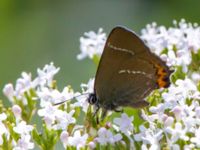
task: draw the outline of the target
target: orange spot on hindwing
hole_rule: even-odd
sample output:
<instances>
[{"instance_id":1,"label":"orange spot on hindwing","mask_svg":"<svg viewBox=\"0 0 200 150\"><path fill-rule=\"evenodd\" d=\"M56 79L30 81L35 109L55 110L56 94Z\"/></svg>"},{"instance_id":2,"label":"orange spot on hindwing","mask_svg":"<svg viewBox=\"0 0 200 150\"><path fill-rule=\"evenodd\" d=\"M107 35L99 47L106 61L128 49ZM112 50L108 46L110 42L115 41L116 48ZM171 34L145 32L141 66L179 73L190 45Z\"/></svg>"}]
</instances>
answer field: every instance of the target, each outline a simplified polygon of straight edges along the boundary
<instances>
[{"instance_id":1,"label":"orange spot on hindwing","mask_svg":"<svg viewBox=\"0 0 200 150\"><path fill-rule=\"evenodd\" d=\"M160 65L156 64L155 65L155 66L157 70L156 75L158 76L157 81L157 83L160 89L161 88L164 87L162 88L167 88L170 84L170 79L169 78L170 74L170 70L167 69L169 68L165 68Z\"/></svg>"}]
</instances>

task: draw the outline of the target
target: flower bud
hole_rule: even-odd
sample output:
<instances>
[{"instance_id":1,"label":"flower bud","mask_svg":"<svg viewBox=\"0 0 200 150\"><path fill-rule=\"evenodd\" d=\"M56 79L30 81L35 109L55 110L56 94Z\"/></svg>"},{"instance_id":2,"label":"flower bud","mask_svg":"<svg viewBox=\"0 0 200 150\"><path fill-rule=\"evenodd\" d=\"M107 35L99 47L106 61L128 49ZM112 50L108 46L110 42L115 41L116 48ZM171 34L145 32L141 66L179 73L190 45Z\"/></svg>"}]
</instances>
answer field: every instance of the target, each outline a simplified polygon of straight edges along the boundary
<instances>
[{"instance_id":1,"label":"flower bud","mask_svg":"<svg viewBox=\"0 0 200 150\"><path fill-rule=\"evenodd\" d=\"M22 110L21 109L19 105L14 105L12 108L12 111L17 119L19 116L20 118Z\"/></svg>"}]
</instances>

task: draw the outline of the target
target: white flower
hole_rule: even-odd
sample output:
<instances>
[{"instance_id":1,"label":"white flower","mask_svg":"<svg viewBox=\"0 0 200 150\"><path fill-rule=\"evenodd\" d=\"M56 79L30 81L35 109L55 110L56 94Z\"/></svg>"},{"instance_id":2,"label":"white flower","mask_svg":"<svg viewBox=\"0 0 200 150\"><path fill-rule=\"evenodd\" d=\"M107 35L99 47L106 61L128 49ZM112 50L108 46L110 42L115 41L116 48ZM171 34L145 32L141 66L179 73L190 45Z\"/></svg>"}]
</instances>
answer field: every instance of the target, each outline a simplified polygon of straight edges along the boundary
<instances>
[{"instance_id":1,"label":"white flower","mask_svg":"<svg viewBox=\"0 0 200 150\"><path fill-rule=\"evenodd\" d=\"M174 118L165 114L164 113L162 120L164 124L164 127L167 127L172 125L174 121Z\"/></svg>"},{"instance_id":2,"label":"white flower","mask_svg":"<svg viewBox=\"0 0 200 150\"><path fill-rule=\"evenodd\" d=\"M116 118L114 119L114 123L119 126L120 131L124 133L125 134L126 134L130 135L133 130L133 126L132 122L134 118L133 119L133 115L132 117L128 117L127 114L123 113L122 115L121 113L121 118Z\"/></svg>"},{"instance_id":3,"label":"white flower","mask_svg":"<svg viewBox=\"0 0 200 150\"><path fill-rule=\"evenodd\" d=\"M188 70L187 66L190 64L192 59L191 58L191 54L188 50L180 49L180 50L176 52L177 60L177 65L184 67L183 68L183 72L185 72L185 74Z\"/></svg>"},{"instance_id":4,"label":"white flower","mask_svg":"<svg viewBox=\"0 0 200 150\"><path fill-rule=\"evenodd\" d=\"M175 144L169 139L167 138L169 137L166 137L167 141L168 147L173 150L181 150L180 147L180 145L176 144Z\"/></svg>"},{"instance_id":5,"label":"white flower","mask_svg":"<svg viewBox=\"0 0 200 150\"><path fill-rule=\"evenodd\" d=\"M56 130L61 129L65 130L68 126L70 124L75 123L76 119L73 116L73 115L75 112L75 110L72 110L68 113L65 111L60 110L54 106L50 105L45 105L47 106L43 108L38 110L38 115L44 118L44 120L48 128L52 128Z\"/></svg>"},{"instance_id":6,"label":"white flower","mask_svg":"<svg viewBox=\"0 0 200 150\"><path fill-rule=\"evenodd\" d=\"M94 55L101 55L106 39L106 35L107 34L103 33L103 29L101 27L98 31L98 33L96 33L93 31L88 32L84 33L84 36L86 37L81 37L80 40L80 47L81 53L76 57L80 60L86 58L84 57L89 57L90 59L93 58Z\"/></svg>"},{"instance_id":7,"label":"white flower","mask_svg":"<svg viewBox=\"0 0 200 150\"><path fill-rule=\"evenodd\" d=\"M78 130L76 131L75 132L73 136L69 136L68 140L69 144L69 145L74 146L79 150L81 148L85 146L88 138L88 134L81 135L80 131Z\"/></svg>"},{"instance_id":8,"label":"white flower","mask_svg":"<svg viewBox=\"0 0 200 150\"><path fill-rule=\"evenodd\" d=\"M56 129L60 129L65 130L68 126L68 125L76 122L76 120L73 116L73 115L75 112L75 110L71 110L68 114L66 111L58 110L55 112L56 123L57 122L55 126L53 127Z\"/></svg>"},{"instance_id":9,"label":"white flower","mask_svg":"<svg viewBox=\"0 0 200 150\"><path fill-rule=\"evenodd\" d=\"M195 116L200 119L200 107L198 105L195 109Z\"/></svg>"},{"instance_id":10,"label":"white flower","mask_svg":"<svg viewBox=\"0 0 200 150\"><path fill-rule=\"evenodd\" d=\"M96 79L92 78L87 82L89 83L85 84L82 83L81 86L83 93L93 93L94 91L94 80Z\"/></svg>"},{"instance_id":11,"label":"white flower","mask_svg":"<svg viewBox=\"0 0 200 150\"><path fill-rule=\"evenodd\" d=\"M98 132L98 137L95 138L96 141L103 145L109 144L107 143L114 144L116 142L120 141L122 138L121 134L119 134L113 135L112 132L103 127L99 129Z\"/></svg>"},{"instance_id":12,"label":"white flower","mask_svg":"<svg viewBox=\"0 0 200 150\"><path fill-rule=\"evenodd\" d=\"M82 91L82 95L78 93L77 92L75 96L77 101L78 102L76 102L70 105L73 107L82 107L82 109L84 112L88 112L87 111L89 104L87 100L88 99L88 95L91 93L93 93L94 85L94 78L93 78L89 80L87 84L81 84ZM81 96L76 96L79 95Z\"/></svg>"},{"instance_id":13,"label":"white flower","mask_svg":"<svg viewBox=\"0 0 200 150\"><path fill-rule=\"evenodd\" d=\"M68 132L64 130L64 132L63 130L60 136L60 139L63 144L64 148L65 146L65 149L68 143L68 139L69 135Z\"/></svg>"},{"instance_id":14,"label":"white flower","mask_svg":"<svg viewBox=\"0 0 200 150\"><path fill-rule=\"evenodd\" d=\"M46 86L50 87L52 86L52 82L55 75L56 74L57 74L60 69L61 68L57 68L55 67L53 62L52 61L49 65L45 65L43 69L38 68L37 70L38 76L35 80L34 79L35 84L39 84L41 87Z\"/></svg>"},{"instance_id":15,"label":"white flower","mask_svg":"<svg viewBox=\"0 0 200 150\"><path fill-rule=\"evenodd\" d=\"M193 144L186 145L185 143L184 148L184 150L193 150L195 147L195 145Z\"/></svg>"},{"instance_id":16,"label":"white flower","mask_svg":"<svg viewBox=\"0 0 200 150\"><path fill-rule=\"evenodd\" d=\"M59 68L56 68L52 63L49 65L44 65L46 66L42 69L44 70L38 69L38 77L32 81L31 77L31 73L22 72L21 76L22 76L21 78L17 79L15 87L15 89L14 89L12 84L8 84L4 87L3 92L8 98L12 103L13 101L15 96L18 100L22 100L24 105L27 105L27 100L25 96L24 95L25 92L29 92L30 89L34 89L39 92L41 92L41 89L45 87L51 87L52 85L54 75L59 71Z\"/></svg>"},{"instance_id":17,"label":"white flower","mask_svg":"<svg viewBox=\"0 0 200 150\"><path fill-rule=\"evenodd\" d=\"M196 91L197 93L197 88L193 81L187 78L183 80L179 79L177 80L175 85L172 84L168 89L168 92L163 93L162 96L165 101L165 109L168 108L172 108L178 105L176 104L179 103L185 103L186 98L191 98Z\"/></svg>"},{"instance_id":18,"label":"white flower","mask_svg":"<svg viewBox=\"0 0 200 150\"><path fill-rule=\"evenodd\" d=\"M188 93L189 91L196 91L197 89L197 88L193 81L187 78L184 80L177 80L176 83L177 87L181 88L187 92L187 93L188 94L189 94L190 97L190 93Z\"/></svg>"},{"instance_id":19,"label":"white flower","mask_svg":"<svg viewBox=\"0 0 200 150\"><path fill-rule=\"evenodd\" d=\"M162 54L160 57L165 61L168 66L172 66L176 65L177 61L176 55L174 51L172 50L168 50L167 54Z\"/></svg>"},{"instance_id":20,"label":"white flower","mask_svg":"<svg viewBox=\"0 0 200 150\"><path fill-rule=\"evenodd\" d=\"M3 143L3 140L2 135L4 134L8 136L9 136L9 132L6 127L3 123L2 121L6 120L7 118L6 114L5 113L1 113L0 116L0 145L4 144Z\"/></svg>"},{"instance_id":21,"label":"white flower","mask_svg":"<svg viewBox=\"0 0 200 150\"><path fill-rule=\"evenodd\" d=\"M33 149L34 147L34 143L31 142L30 139L31 141L31 136L29 135L22 135L18 141L17 142L13 149L14 150L24 150Z\"/></svg>"},{"instance_id":22,"label":"white flower","mask_svg":"<svg viewBox=\"0 0 200 150\"><path fill-rule=\"evenodd\" d=\"M24 92L26 92L30 90L30 89L35 87L36 86L32 84L31 75L31 73L22 72L22 77L18 79L17 79L16 83L15 92L15 96L19 99L21 99L23 96Z\"/></svg>"},{"instance_id":23,"label":"white flower","mask_svg":"<svg viewBox=\"0 0 200 150\"><path fill-rule=\"evenodd\" d=\"M181 106L183 109L183 113L184 111L182 119L184 125L187 132L192 132L196 127L197 120L195 114L196 114L194 108L195 110L196 105L197 104L193 103L190 105L186 104L182 104Z\"/></svg>"},{"instance_id":24,"label":"white flower","mask_svg":"<svg viewBox=\"0 0 200 150\"><path fill-rule=\"evenodd\" d=\"M88 95L84 95L86 94L82 95L78 94L77 98L75 94L75 96L77 101L75 103L71 104L71 107L82 107L82 109L86 114L89 104L87 100L88 99Z\"/></svg>"},{"instance_id":25,"label":"white flower","mask_svg":"<svg viewBox=\"0 0 200 150\"><path fill-rule=\"evenodd\" d=\"M6 120L7 119L7 115L5 113L1 113L0 116L0 121Z\"/></svg>"},{"instance_id":26,"label":"white flower","mask_svg":"<svg viewBox=\"0 0 200 150\"><path fill-rule=\"evenodd\" d=\"M40 99L40 106L43 107L44 107L49 104L54 104L68 100L69 101L72 97L73 99L74 95L73 91L68 88L70 87L65 87L62 92L60 92L56 89L51 89L46 87L42 87L44 88L41 88L41 90L37 91L38 98Z\"/></svg>"},{"instance_id":27,"label":"white flower","mask_svg":"<svg viewBox=\"0 0 200 150\"><path fill-rule=\"evenodd\" d=\"M176 106L172 109L172 111L174 114L176 118L177 121L178 119L178 121L182 119L183 114L183 110L181 106L178 105Z\"/></svg>"},{"instance_id":28,"label":"white flower","mask_svg":"<svg viewBox=\"0 0 200 150\"><path fill-rule=\"evenodd\" d=\"M173 123L174 119L171 117L165 114L165 109L169 107L164 103L161 103L156 106L151 106L149 109L149 111L153 113L154 114L148 115L144 113L142 113L143 118L149 122L149 123L153 125L153 123L151 122L158 121L160 123L164 124L164 126L168 126Z\"/></svg>"},{"instance_id":29,"label":"white flower","mask_svg":"<svg viewBox=\"0 0 200 150\"><path fill-rule=\"evenodd\" d=\"M158 117L162 118L162 116L160 117L160 114L156 114L148 115L147 112L146 114L144 110L141 110L141 115L142 119L146 120L149 124L149 128L154 129L155 129L155 125L154 121L159 119L160 118ZM145 128L144 126L141 126L141 130L142 128L141 132L142 131L146 129ZM142 129L143 127L144 129Z\"/></svg>"},{"instance_id":30,"label":"white flower","mask_svg":"<svg viewBox=\"0 0 200 150\"><path fill-rule=\"evenodd\" d=\"M0 147L3 143L3 139L1 134L0 137ZM1 123L0 126L1 128Z\"/></svg>"},{"instance_id":31,"label":"white flower","mask_svg":"<svg viewBox=\"0 0 200 150\"><path fill-rule=\"evenodd\" d=\"M10 101L13 102L15 96L18 100L22 100L25 105L27 104L27 101L25 95L24 97L24 92L28 92L31 88L35 88L35 86L32 82L31 78L31 74L29 72L29 74L25 72L22 72L22 77L18 79L17 79L15 87L15 90L13 86L13 85L9 83L10 84L5 85L4 89L3 90L4 95L7 96Z\"/></svg>"},{"instance_id":32,"label":"white flower","mask_svg":"<svg viewBox=\"0 0 200 150\"><path fill-rule=\"evenodd\" d=\"M38 110L38 115L45 118L44 119L44 120L48 128L49 126L49 128L52 127L52 124L54 124L55 120L55 114L57 110L57 108L52 106L53 105L45 105L47 106L43 108Z\"/></svg>"},{"instance_id":33,"label":"white flower","mask_svg":"<svg viewBox=\"0 0 200 150\"><path fill-rule=\"evenodd\" d=\"M3 90L4 95L12 102L13 102L13 98L15 94L15 93L14 89L13 84L9 83L10 84L6 84L4 87Z\"/></svg>"},{"instance_id":34,"label":"white flower","mask_svg":"<svg viewBox=\"0 0 200 150\"><path fill-rule=\"evenodd\" d=\"M180 150L180 145L176 144L172 144L174 145L171 145L172 150Z\"/></svg>"},{"instance_id":35,"label":"white flower","mask_svg":"<svg viewBox=\"0 0 200 150\"><path fill-rule=\"evenodd\" d=\"M167 127L165 131L170 134L171 134L171 139L170 139L174 144L177 140L181 139L185 141L188 141L189 139L190 138L186 135L187 131L186 128L183 127L181 123L177 122L176 124L175 122L175 128L169 127Z\"/></svg>"},{"instance_id":36,"label":"white flower","mask_svg":"<svg viewBox=\"0 0 200 150\"><path fill-rule=\"evenodd\" d=\"M194 134L196 135L190 139L191 142L196 144L197 147L200 148L200 128L196 129Z\"/></svg>"},{"instance_id":37,"label":"white flower","mask_svg":"<svg viewBox=\"0 0 200 150\"><path fill-rule=\"evenodd\" d=\"M160 149L160 146L159 141L162 139L163 135L163 131L161 129L157 129L147 128L149 129L145 128L142 124L139 128L140 129L140 133L134 135L134 139L137 141L141 141L143 142L143 146L148 145L150 145L150 149L149 147L150 150L155 150Z\"/></svg>"},{"instance_id":38,"label":"white flower","mask_svg":"<svg viewBox=\"0 0 200 150\"><path fill-rule=\"evenodd\" d=\"M152 51L158 55L160 55L165 49L165 54L162 54L161 57L164 61L166 61L168 66L174 66L179 65L183 67L183 71L187 73L188 67L188 66L191 62L191 53L193 50L196 54L200 47L200 28L195 26L190 23L186 23L185 20L181 20L177 25L177 21L174 25L174 27L167 28L163 26L157 26L157 24L156 23L148 24L145 29L142 30L142 34L141 36L142 38L147 44L151 49Z\"/></svg>"},{"instance_id":39,"label":"white flower","mask_svg":"<svg viewBox=\"0 0 200 150\"><path fill-rule=\"evenodd\" d=\"M197 72L193 72L191 76L192 80L197 83L199 80L200 82L200 74Z\"/></svg>"},{"instance_id":40,"label":"white flower","mask_svg":"<svg viewBox=\"0 0 200 150\"><path fill-rule=\"evenodd\" d=\"M14 127L13 128L14 132L15 132L21 135L27 135L33 130L33 126L31 125L26 125L28 124L24 121L22 121L19 123Z\"/></svg>"}]
</instances>

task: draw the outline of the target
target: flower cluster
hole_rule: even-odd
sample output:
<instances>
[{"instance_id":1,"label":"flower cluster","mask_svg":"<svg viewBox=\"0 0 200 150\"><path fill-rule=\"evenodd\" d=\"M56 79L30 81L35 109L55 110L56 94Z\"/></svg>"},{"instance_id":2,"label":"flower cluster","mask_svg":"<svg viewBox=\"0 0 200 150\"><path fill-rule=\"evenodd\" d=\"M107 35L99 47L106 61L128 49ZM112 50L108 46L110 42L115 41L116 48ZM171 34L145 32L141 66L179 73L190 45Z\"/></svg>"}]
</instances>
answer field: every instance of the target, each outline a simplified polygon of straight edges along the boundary
<instances>
[{"instance_id":1,"label":"flower cluster","mask_svg":"<svg viewBox=\"0 0 200 150\"><path fill-rule=\"evenodd\" d=\"M183 18L178 24L177 21L174 21L174 27L167 28L164 26L157 26L157 24L156 23L148 24L145 29L142 30L142 34L141 37L147 44L151 49L151 50L162 58L166 62L168 66L181 66L184 72L188 72L188 67L191 63L192 59L192 53L196 53L195 54L199 52L200 38L200 28L197 23L191 24L192 23L187 23Z\"/></svg>"},{"instance_id":2,"label":"flower cluster","mask_svg":"<svg viewBox=\"0 0 200 150\"><path fill-rule=\"evenodd\" d=\"M34 79L30 73L23 72L21 76L14 85L10 83L6 85L3 90L4 94L12 104L12 108L5 108L0 101L0 149L13 149L17 150L21 149L25 150L37 147L41 149L54 149L56 145L62 146L65 149L148 149L152 150L167 149L172 149L176 150L183 149L187 150L200 148L200 27L196 24L187 23L183 19L179 22L174 21L174 26L169 28L162 26L158 26L154 23L148 25L141 31L141 37L154 53L158 55L165 61L167 65L175 70L171 77L171 86L167 89L162 89L156 90L146 99L152 104L148 107L141 110L136 110L129 108L124 108L124 113L117 113L113 112L98 124L94 113L96 108L88 104L88 93L93 93L94 79L90 79L87 84L80 84L82 91L76 92L69 84L60 91L57 87L54 77L60 70L51 63L37 70L37 75ZM80 48L81 52L77 57L79 60L87 57L91 59L96 63L100 59L93 59L101 55L106 40L106 36L102 28L96 33L92 31L86 33L80 39ZM57 144L62 142L62 145Z\"/></svg>"},{"instance_id":3,"label":"flower cluster","mask_svg":"<svg viewBox=\"0 0 200 150\"><path fill-rule=\"evenodd\" d=\"M80 38L80 48L81 52L78 56L77 54L77 59L79 59L80 60L86 58L84 57L89 57L90 59L94 57L96 55L100 56L102 53L104 45L106 41L106 35L107 34L103 33L103 29L101 28L99 28L98 33L93 32L95 31L86 32L83 37Z\"/></svg>"},{"instance_id":4,"label":"flower cluster","mask_svg":"<svg viewBox=\"0 0 200 150\"><path fill-rule=\"evenodd\" d=\"M23 72L22 77L18 79L15 86L10 83L4 86L3 91L13 105L12 111L5 111L0 114L0 124L2 129L0 133L0 144L4 149L6 144L10 145L11 149L33 149L35 144L33 142L37 143L42 150L46 147L53 148L59 139L60 139L63 144L64 148L75 147L78 149L85 147L95 148L98 144L103 146L107 143L113 144L122 140L122 135L119 133L114 134L109 130L103 126L101 127L95 128L87 121L79 121L85 116L86 120L92 117L91 108L87 101L87 93L91 93L93 91L94 79L90 79L87 84L81 84L82 92L74 92L70 86L67 86L60 92L56 87L55 81L53 79L55 75L60 69L56 68L53 63L48 64L42 69L38 69L38 74L35 79L31 79L31 74ZM40 124L32 125L28 125L34 116L39 117L42 121L45 132L43 132L41 137L41 130L37 129L42 127ZM129 122L130 128L125 129L128 125L119 128L120 124L120 118L116 119L116 129L123 131L133 130L132 124L133 116ZM128 115L124 114L121 116L128 119ZM36 104L40 104L38 108L36 108ZM86 125L91 127L87 129ZM92 118L94 122L96 118ZM10 129L6 127L10 125ZM9 118L5 115L8 114ZM90 114L90 117L86 117Z\"/></svg>"},{"instance_id":5,"label":"flower cluster","mask_svg":"<svg viewBox=\"0 0 200 150\"><path fill-rule=\"evenodd\" d=\"M148 133L154 133L154 135L157 139L157 144L161 149L161 145L159 145L159 140L160 142L162 138L166 138L166 141L165 141L170 149L186 149L199 148L199 144L200 140L198 131L200 127L199 113L198 110L200 110L199 102L200 98L200 93L195 84L191 79L187 78L183 80L177 80L176 83L171 85L168 90L164 92L160 95L162 99L157 105L149 107L149 112L147 113L143 112L143 118L149 123L149 128L143 128L138 135L142 136ZM153 136L148 142L145 138L140 138L139 141L143 141L143 145L152 145L154 138L153 140ZM179 145L181 142L185 143Z\"/></svg>"}]
</instances>

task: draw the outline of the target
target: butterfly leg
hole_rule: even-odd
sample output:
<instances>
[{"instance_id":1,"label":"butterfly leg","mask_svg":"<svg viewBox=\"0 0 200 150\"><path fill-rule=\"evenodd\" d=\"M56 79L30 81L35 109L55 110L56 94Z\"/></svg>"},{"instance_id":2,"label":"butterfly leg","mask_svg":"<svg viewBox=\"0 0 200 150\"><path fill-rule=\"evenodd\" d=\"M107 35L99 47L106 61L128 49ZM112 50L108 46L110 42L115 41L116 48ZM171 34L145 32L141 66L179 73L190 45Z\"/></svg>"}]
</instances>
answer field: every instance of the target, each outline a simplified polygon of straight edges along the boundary
<instances>
[{"instance_id":1,"label":"butterfly leg","mask_svg":"<svg viewBox=\"0 0 200 150\"><path fill-rule=\"evenodd\" d=\"M97 113L99 112L100 107L97 103L95 106L95 110L93 114L93 117L96 117L96 123L99 124L99 118Z\"/></svg>"},{"instance_id":2,"label":"butterfly leg","mask_svg":"<svg viewBox=\"0 0 200 150\"><path fill-rule=\"evenodd\" d=\"M102 122L104 120L106 116L108 111L106 110L108 109L102 109L101 120Z\"/></svg>"},{"instance_id":3,"label":"butterfly leg","mask_svg":"<svg viewBox=\"0 0 200 150\"><path fill-rule=\"evenodd\" d=\"M97 114L100 108L101 107L97 104L96 106L95 104L95 110L93 114L93 116L97 116Z\"/></svg>"}]
</instances>

